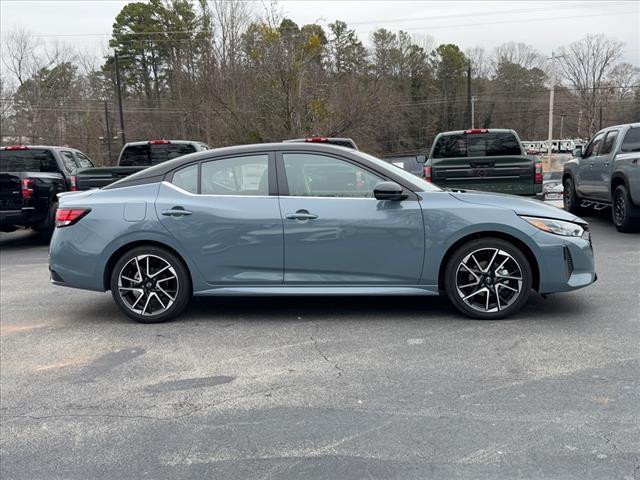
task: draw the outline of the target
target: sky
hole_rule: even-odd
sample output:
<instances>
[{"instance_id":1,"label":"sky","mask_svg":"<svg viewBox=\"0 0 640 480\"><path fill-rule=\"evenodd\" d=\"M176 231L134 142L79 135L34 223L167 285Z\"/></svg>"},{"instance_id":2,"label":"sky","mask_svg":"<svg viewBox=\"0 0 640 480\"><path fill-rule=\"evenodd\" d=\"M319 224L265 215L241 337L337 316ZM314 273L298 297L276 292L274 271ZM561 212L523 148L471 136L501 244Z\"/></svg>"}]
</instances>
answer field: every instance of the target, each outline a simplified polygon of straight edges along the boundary
<instances>
[{"instance_id":1,"label":"sky","mask_svg":"<svg viewBox=\"0 0 640 480\"><path fill-rule=\"evenodd\" d=\"M395 1L281 0L278 4L282 14L300 25L313 22L326 25L337 19L342 20L355 29L364 43L369 44L371 32L380 26L394 31L403 30L420 38L432 36L436 45L443 43L455 43L463 49L480 46L488 50L508 41L529 43L544 54L550 56L552 51L590 34L606 34L626 43L622 60L640 66L640 3L636 0L602 1L593 0L529 1ZM99 59L105 50L114 18L127 1L115 0L0 0L0 32L3 39L13 27L23 27L47 41L67 42ZM261 1L251 3L257 14L264 12Z\"/></svg>"}]
</instances>

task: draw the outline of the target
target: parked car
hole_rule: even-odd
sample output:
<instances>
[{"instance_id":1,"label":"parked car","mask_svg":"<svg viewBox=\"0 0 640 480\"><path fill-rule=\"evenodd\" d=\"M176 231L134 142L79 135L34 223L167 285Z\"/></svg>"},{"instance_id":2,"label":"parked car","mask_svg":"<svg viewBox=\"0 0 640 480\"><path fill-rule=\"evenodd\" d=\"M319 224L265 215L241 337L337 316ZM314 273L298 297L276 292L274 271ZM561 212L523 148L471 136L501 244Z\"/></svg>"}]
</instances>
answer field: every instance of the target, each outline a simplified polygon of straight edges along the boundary
<instances>
[{"instance_id":1,"label":"parked car","mask_svg":"<svg viewBox=\"0 0 640 480\"><path fill-rule=\"evenodd\" d=\"M530 196L534 196L542 193L542 164L537 158L526 155L515 131L502 129L472 129L463 131L444 132L437 135L424 168L423 179L440 186L457 189L470 189Z\"/></svg>"},{"instance_id":2,"label":"parked car","mask_svg":"<svg viewBox=\"0 0 640 480\"><path fill-rule=\"evenodd\" d=\"M209 149L208 145L197 141L160 139L146 141L132 142L125 144L119 155L117 167L98 167L78 170L76 176L77 190L85 190L96 188L101 188L114 182L146 168L187 154Z\"/></svg>"},{"instance_id":3,"label":"parked car","mask_svg":"<svg viewBox=\"0 0 640 480\"><path fill-rule=\"evenodd\" d=\"M149 168L99 190L62 194L50 250L49 267L53 284L98 291L111 290L114 299L125 314L138 321L148 323L164 321L176 316L186 307L191 296L258 295L436 295L444 291L458 311L475 318L496 319L515 313L524 305L532 289L545 293L567 291L587 286L596 280L588 224L573 214L535 200L477 192L448 192L380 159L358 151L317 143L275 143L221 148L174 159Z\"/></svg>"},{"instance_id":4,"label":"parked car","mask_svg":"<svg viewBox=\"0 0 640 480\"><path fill-rule=\"evenodd\" d=\"M425 163L426 159L426 155L407 155L403 156L386 157L382 159L419 177L421 177L423 172L423 167Z\"/></svg>"},{"instance_id":5,"label":"parked car","mask_svg":"<svg viewBox=\"0 0 640 480\"><path fill-rule=\"evenodd\" d=\"M587 145L584 150L578 146L574 152L574 158L565 163L563 174L564 193L563 198L565 209L575 214L584 214L594 208L598 210L611 206L613 223L620 232L632 232L640 229L640 123L634 123L609 127L598 132Z\"/></svg>"},{"instance_id":6,"label":"parked car","mask_svg":"<svg viewBox=\"0 0 640 480\"><path fill-rule=\"evenodd\" d=\"M52 234L55 223L55 212L58 205L56 195L61 192L76 190L75 173L78 168L89 167L94 163L81 151L67 147L14 145L0 148L0 231L7 232L14 231L18 228L32 228L46 237Z\"/></svg>"},{"instance_id":7,"label":"parked car","mask_svg":"<svg viewBox=\"0 0 640 480\"><path fill-rule=\"evenodd\" d=\"M543 174L543 189L542 196L544 200L561 200L562 198L563 187L562 184L562 171L554 171L552 172L547 172Z\"/></svg>"},{"instance_id":8,"label":"parked car","mask_svg":"<svg viewBox=\"0 0 640 480\"><path fill-rule=\"evenodd\" d=\"M339 146L356 150L358 150L358 148L354 141L350 138L324 137L317 136L313 137L294 139L285 140L282 142L287 143L293 142L296 143L300 142L311 143L321 143Z\"/></svg>"}]
</instances>

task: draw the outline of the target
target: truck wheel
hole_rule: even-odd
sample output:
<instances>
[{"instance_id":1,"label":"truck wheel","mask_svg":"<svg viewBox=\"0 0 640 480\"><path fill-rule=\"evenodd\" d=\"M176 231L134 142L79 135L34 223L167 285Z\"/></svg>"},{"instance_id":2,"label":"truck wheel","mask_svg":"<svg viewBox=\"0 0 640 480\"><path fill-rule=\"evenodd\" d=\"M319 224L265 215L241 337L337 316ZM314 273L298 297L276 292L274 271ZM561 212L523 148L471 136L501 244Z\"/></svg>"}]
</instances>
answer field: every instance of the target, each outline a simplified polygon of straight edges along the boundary
<instances>
[{"instance_id":1,"label":"truck wheel","mask_svg":"<svg viewBox=\"0 0 640 480\"><path fill-rule=\"evenodd\" d=\"M498 238L481 238L464 244L451 257L446 267L444 279L447 296L459 311L472 318L491 320L504 318L520 310L526 302L531 292L533 280L532 269L525 255L514 244Z\"/></svg>"},{"instance_id":2,"label":"truck wheel","mask_svg":"<svg viewBox=\"0 0 640 480\"><path fill-rule=\"evenodd\" d=\"M612 199L612 220L618 231L626 233L635 232L640 230L640 218L633 218L634 211L634 207L628 192L624 185L618 185L614 191Z\"/></svg>"},{"instance_id":3,"label":"truck wheel","mask_svg":"<svg viewBox=\"0 0 640 480\"><path fill-rule=\"evenodd\" d=\"M39 235L43 241L49 241L52 235L55 228L55 219L56 211L58 207L58 202L53 202L51 205L46 217L42 222L38 224L33 226L33 228Z\"/></svg>"},{"instance_id":4,"label":"truck wheel","mask_svg":"<svg viewBox=\"0 0 640 480\"><path fill-rule=\"evenodd\" d=\"M577 195L575 188L574 183L571 177L567 177L563 182L563 205L565 210L569 212L579 216L587 214L589 211L589 209L580 206L581 201Z\"/></svg>"}]
</instances>

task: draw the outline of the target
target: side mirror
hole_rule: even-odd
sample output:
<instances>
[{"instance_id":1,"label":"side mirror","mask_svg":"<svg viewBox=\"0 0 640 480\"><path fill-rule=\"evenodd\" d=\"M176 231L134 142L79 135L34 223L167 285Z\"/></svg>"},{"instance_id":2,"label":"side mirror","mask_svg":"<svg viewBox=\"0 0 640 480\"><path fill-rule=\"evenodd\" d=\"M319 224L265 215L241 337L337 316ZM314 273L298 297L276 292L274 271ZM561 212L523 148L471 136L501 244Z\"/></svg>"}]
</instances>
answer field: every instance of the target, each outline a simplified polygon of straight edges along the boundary
<instances>
[{"instance_id":1,"label":"side mirror","mask_svg":"<svg viewBox=\"0 0 640 480\"><path fill-rule=\"evenodd\" d=\"M575 158L579 158L582 157L582 146L578 146L574 148L572 153Z\"/></svg>"},{"instance_id":2,"label":"side mirror","mask_svg":"<svg viewBox=\"0 0 640 480\"><path fill-rule=\"evenodd\" d=\"M417 155L416 157L416 161L419 163L423 164L426 163L426 159L427 159L426 155Z\"/></svg>"},{"instance_id":3,"label":"side mirror","mask_svg":"<svg viewBox=\"0 0 640 480\"><path fill-rule=\"evenodd\" d=\"M378 200L383 200L398 201L407 198L407 195L403 192L403 188L398 184L394 182L390 181L384 181L377 184L374 189L374 197Z\"/></svg>"}]
</instances>

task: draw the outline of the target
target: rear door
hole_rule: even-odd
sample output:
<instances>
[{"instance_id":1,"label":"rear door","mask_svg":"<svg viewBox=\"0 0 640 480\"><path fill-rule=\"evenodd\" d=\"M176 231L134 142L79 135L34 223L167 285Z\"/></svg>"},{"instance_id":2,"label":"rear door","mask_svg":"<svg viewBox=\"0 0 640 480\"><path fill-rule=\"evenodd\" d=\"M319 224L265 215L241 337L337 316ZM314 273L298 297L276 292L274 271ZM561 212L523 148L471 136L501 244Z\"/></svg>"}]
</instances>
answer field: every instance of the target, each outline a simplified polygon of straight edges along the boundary
<instances>
[{"instance_id":1,"label":"rear door","mask_svg":"<svg viewBox=\"0 0 640 480\"><path fill-rule=\"evenodd\" d=\"M535 174L533 158L523 155L521 147L515 135L509 132L489 132L482 130L477 132L472 131L461 133L442 135L437 140L430 159L432 170L432 182L440 186L525 195L534 194L534 178Z\"/></svg>"},{"instance_id":2,"label":"rear door","mask_svg":"<svg viewBox=\"0 0 640 480\"><path fill-rule=\"evenodd\" d=\"M284 223L285 274L284 281L285 285L316 286L416 285L419 281L425 252L423 219L420 205L416 198L399 201L379 201L373 197L373 189L378 182L385 180L382 176L342 157L312 152L283 152L278 158L278 178L280 194L280 207Z\"/></svg>"},{"instance_id":3,"label":"rear door","mask_svg":"<svg viewBox=\"0 0 640 480\"><path fill-rule=\"evenodd\" d=\"M186 166L174 173L170 182L162 182L156 202L157 215L161 222L183 247L208 283L213 286L225 286L280 285L283 280L283 240L282 221L275 189L275 161L272 153L254 153L205 161Z\"/></svg>"}]
</instances>

